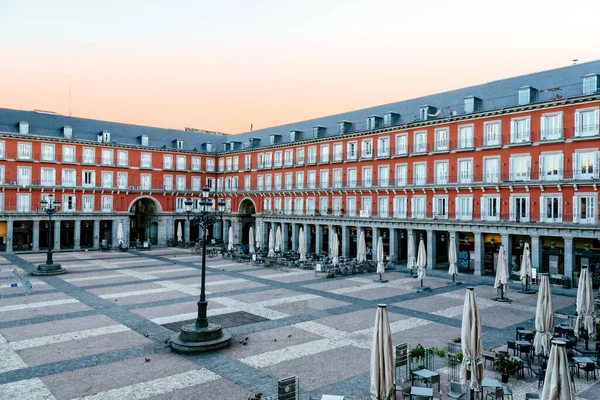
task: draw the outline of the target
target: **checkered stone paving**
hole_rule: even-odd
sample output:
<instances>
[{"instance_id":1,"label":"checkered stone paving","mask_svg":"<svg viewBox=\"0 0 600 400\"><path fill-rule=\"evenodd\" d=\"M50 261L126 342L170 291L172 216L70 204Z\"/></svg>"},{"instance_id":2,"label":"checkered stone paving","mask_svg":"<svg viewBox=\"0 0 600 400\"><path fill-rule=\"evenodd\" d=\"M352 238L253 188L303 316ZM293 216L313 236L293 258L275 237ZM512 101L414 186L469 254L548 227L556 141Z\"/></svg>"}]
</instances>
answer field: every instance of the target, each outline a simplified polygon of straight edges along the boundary
<instances>
[{"instance_id":1,"label":"checkered stone paving","mask_svg":"<svg viewBox=\"0 0 600 400\"><path fill-rule=\"evenodd\" d=\"M370 350L376 304L388 303L393 342L443 348L448 341L459 336L465 286L474 285L481 313L485 348L505 349L507 340L513 339L516 326L534 327L536 296L518 293L516 284L508 293L513 303L496 303L492 277L460 276L464 285L452 286L445 271L431 271L424 282L432 291L416 293L420 282L410 276L403 267L385 274L386 282L377 282L378 274L368 274L330 278L310 270L259 267L220 258L208 258L207 265L208 316L211 322L220 323L234 335L230 346L214 352L196 355L179 355L170 351L169 337L183 325L195 322L200 284L201 258L188 250L176 248L160 248L145 252L69 252L55 254L55 259L69 271L65 275L31 278L33 292L27 296L16 294L0 299L0 399L164 399L197 398L199 392L216 399L245 399L255 392L275 395L278 379L296 375L299 379L301 399L320 398L322 394L344 395L349 399L368 398ZM26 274L46 259L44 254L6 255L0 258L2 269L16 268ZM577 399L600 399L600 382L576 377ZM555 309L573 313L575 289L553 289ZM538 392L537 382L526 373L522 380L511 379L515 399L523 399L526 392ZM445 391L448 378L445 360L437 359L435 367L442 377L441 389ZM497 379L496 373L487 365L485 375Z\"/></svg>"}]
</instances>

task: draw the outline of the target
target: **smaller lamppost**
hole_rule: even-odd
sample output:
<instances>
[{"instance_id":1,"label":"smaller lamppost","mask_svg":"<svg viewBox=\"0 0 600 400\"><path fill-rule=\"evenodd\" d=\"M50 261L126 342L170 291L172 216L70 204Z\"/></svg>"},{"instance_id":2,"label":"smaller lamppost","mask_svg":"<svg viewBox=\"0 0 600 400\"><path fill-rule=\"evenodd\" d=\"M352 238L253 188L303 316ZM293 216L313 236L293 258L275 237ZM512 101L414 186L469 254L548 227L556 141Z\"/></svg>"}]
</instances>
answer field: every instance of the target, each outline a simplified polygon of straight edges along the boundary
<instances>
[{"instance_id":1,"label":"smaller lamppost","mask_svg":"<svg viewBox=\"0 0 600 400\"><path fill-rule=\"evenodd\" d=\"M185 209L190 225L198 225L202 231L202 256L200 297L197 303L198 307L198 314L195 324L184 325L179 334L174 334L171 338L171 348L177 352L188 353L194 353L212 350L227 346L231 338L231 334L227 331L223 331L221 325L208 322L207 313L207 305L205 289L206 267L207 230L216 222L221 222L226 202L222 199L218 199L218 212L210 212L209 209L213 204L212 200L208 198L210 189L207 185L202 190L202 199L199 201L200 211L198 215L192 215L192 210L193 202L190 198L185 201Z\"/></svg>"},{"instance_id":2,"label":"smaller lamppost","mask_svg":"<svg viewBox=\"0 0 600 400\"><path fill-rule=\"evenodd\" d=\"M47 238L48 242L47 258L45 264L39 264L37 269L31 273L34 275L54 275L63 274L67 272L60 264L53 262L52 251L53 244L52 235L53 226L52 225L52 215L58 212L62 202L58 200L54 200L54 196L51 194L47 196L48 200L45 199L40 202L41 210L47 214L49 218Z\"/></svg>"}]
</instances>

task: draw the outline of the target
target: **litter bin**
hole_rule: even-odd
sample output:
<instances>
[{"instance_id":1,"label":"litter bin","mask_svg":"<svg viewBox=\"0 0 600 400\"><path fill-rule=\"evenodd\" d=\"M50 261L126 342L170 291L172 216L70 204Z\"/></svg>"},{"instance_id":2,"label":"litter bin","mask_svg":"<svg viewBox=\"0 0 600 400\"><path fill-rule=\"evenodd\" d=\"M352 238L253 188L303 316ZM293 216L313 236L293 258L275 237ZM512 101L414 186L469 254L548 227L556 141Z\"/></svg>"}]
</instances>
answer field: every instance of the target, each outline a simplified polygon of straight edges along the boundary
<instances>
[{"instance_id":1,"label":"litter bin","mask_svg":"<svg viewBox=\"0 0 600 400\"><path fill-rule=\"evenodd\" d=\"M571 286L570 280L567 276L563 276L562 281L563 288L564 288L568 289L572 287Z\"/></svg>"}]
</instances>

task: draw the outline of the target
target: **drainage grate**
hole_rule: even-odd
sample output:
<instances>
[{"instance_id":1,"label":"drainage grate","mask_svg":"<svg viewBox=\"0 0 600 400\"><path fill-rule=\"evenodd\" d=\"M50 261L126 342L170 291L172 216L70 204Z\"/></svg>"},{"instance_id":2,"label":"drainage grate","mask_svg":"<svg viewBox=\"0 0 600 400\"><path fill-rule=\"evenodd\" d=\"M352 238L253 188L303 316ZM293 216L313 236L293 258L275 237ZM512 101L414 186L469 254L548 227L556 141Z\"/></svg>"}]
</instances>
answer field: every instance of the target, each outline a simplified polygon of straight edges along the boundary
<instances>
[{"instance_id":1,"label":"drainage grate","mask_svg":"<svg viewBox=\"0 0 600 400\"><path fill-rule=\"evenodd\" d=\"M219 324L224 328L228 328L255 323L266 321L270 319L242 311L212 316L209 317L209 322ZM183 321L161 325L164 327L174 332L179 332L183 326L195 323L195 319Z\"/></svg>"}]
</instances>

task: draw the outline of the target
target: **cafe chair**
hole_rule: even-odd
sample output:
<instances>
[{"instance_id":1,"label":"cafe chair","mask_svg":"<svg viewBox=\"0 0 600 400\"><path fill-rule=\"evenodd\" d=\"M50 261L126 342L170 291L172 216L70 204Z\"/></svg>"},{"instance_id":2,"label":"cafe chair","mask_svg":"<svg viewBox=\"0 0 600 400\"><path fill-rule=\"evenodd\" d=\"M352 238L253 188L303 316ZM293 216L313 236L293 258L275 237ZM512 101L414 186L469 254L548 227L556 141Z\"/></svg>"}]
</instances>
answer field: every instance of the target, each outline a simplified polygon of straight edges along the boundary
<instances>
[{"instance_id":1,"label":"cafe chair","mask_svg":"<svg viewBox=\"0 0 600 400\"><path fill-rule=\"evenodd\" d=\"M505 384L503 388L504 388L504 397L506 398L510 398L510 400L514 400L513 395L513 388L512 384L508 383Z\"/></svg>"},{"instance_id":2,"label":"cafe chair","mask_svg":"<svg viewBox=\"0 0 600 400\"><path fill-rule=\"evenodd\" d=\"M504 399L504 391L503 387L496 387L494 391L489 391L486 395L486 399L489 397L496 400Z\"/></svg>"},{"instance_id":3,"label":"cafe chair","mask_svg":"<svg viewBox=\"0 0 600 400\"><path fill-rule=\"evenodd\" d=\"M454 399L466 399L465 394L462 390L462 386L460 382L453 381L448 384L447 392L447 396Z\"/></svg>"},{"instance_id":4,"label":"cafe chair","mask_svg":"<svg viewBox=\"0 0 600 400\"><path fill-rule=\"evenodd\" d=\"M515 330L515 340L521 340L521 338L519 332L521 330L525 330L525 328L523 327L516 327Z\"/></svg>"},{"instance_id":5,"label":"cafe chair","mask_svg":"<svg viewBox=\"0 0 600 400\"><path fill-rule=\"evenodd\" d=\"M515 341L508 341L507 344L507 351L513 350L513 355L516 355L516 346Z\"/></svg>"},{"instance_id":6,"label":"cafe chair","mask_svg":"<svg viewBox=\"0 0 600 400\"><path fill-rule=\"evenodd\" d=\"M582 368L585 373L586 379L586 381L589 381L589 376L592 375L593 375L593 379L596 380L596 367L595 363L586 363ZM579 365L578 368L579 370Z\"/></svg>"}]
</instances>

